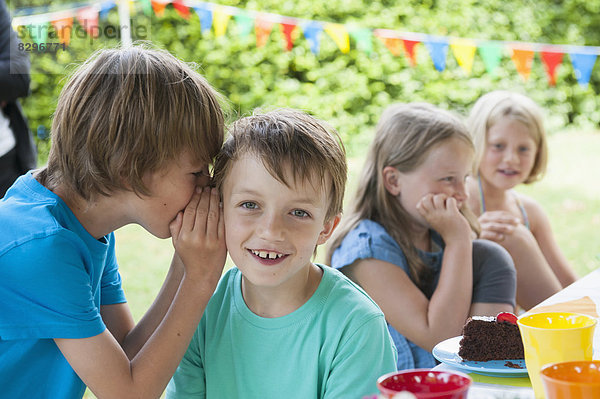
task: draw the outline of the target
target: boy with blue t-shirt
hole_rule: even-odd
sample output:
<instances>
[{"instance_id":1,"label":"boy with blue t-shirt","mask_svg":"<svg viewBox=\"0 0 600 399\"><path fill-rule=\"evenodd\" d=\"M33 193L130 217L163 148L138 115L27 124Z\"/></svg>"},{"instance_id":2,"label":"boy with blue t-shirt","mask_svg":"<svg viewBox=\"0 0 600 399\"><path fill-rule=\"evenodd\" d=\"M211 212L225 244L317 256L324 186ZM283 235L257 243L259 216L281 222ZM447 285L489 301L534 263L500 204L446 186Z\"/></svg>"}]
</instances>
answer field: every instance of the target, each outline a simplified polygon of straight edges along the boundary
<instances>
[{"instance_id":1,"label":"boy with blue t-shirt","mask_svg":"<svg viewBox=\"0 0 600 399\"><path fill-rule=\"evenodd\" d=\"M317 246L326 242L340 221L347 170L344 150L334 130L300 111L278 110L241 119L232 126L230 134L215 163L215 182L222 193L227 247L235 266L224 275L208 305L186 353L167 389L167 398L358 398L377 392L376 381L379 376L395 370L395 351L382 312L366 293L335 269L310 262Z\"/></svg>"},{"instance_id":2,"label":"boy with blue t-shirt","mask_svg":"<svg viewBox=\"0 0 600 399\"><path fill-rule=\"evenodd\" d=\"M222 272L226 251L218 191L209 188L208 166L223 143L223 117L216 93L204 79L187 65L166 52L136 47L100 51L83 64L65 85L59 98L52 126L52 143L47 167L20 176L0 203L0 396L10 398L82 398L87 385L97 398L160 397L181 359ZM114 229L135 222L159 238L172 237L176 253L164 284L153 305L136 325L125 299L116 259Z\"/></svg>"}]
</instances>

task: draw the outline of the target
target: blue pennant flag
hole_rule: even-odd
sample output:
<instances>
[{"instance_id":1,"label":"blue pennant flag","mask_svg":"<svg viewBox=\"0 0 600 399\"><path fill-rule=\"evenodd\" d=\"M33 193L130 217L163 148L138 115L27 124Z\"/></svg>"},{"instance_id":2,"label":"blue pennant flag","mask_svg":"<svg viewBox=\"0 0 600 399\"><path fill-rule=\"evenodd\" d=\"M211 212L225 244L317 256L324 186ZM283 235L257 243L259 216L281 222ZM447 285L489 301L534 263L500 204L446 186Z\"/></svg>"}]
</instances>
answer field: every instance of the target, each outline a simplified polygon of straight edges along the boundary
<instances>
[{"instance_id":1,"label":"blue pennant flag","mask_svg":"<svg viewBox=\"0 0 600 399\"><path fill-rule=\"evenodd\" d=\"M447 39L443 38L436 38L434 39L428 39L424 41L424 42L436 69L441 72L445 69L446 65L446 60L448 49L448 43Z\"/></svg>"},{"instance_id":2,"label":"blue pennant flag","mask_svg":"<svg viewBox=\"0 0 600 399\"><path fill-rule=\"evenodd\" d=\"M212 21L213 19L211 10L199 6L194 8L199 17L201 25L201 32L204 33L212 28Z\"/></svg>"},{"instance_id":3,"label":"blue pennant flag","mask_svg":"<svg viewBox=\"0 0 600 399\"><path fill-rule=\"evenodd\" d=\"M308 40L310 47L312 53L318 54L320 49L320 35L323 30L322 24L312 21L302 26L305 38Z\"/></svg>"},{"instance_id":4,"label":"blue pennant flag","mask_svg":"<svg viewBox=\"0 0 600 399\"><path fill-rule=\"evenodd\" d=\"M114 1L108 0L110 1L105 1L102 3L100 5L99 15L100 19L105 20L107 19L108 13L111 9L115 7L116 5L115 1Z\"/></svg>"},{"instance_id":5,"label":"blue pennant flag","mask_svg":"<svg viewBox=\"0 0 600 399\"><path fill-rule=\"evenodd\" d=\"M596 54L588 53L569 53L571 59L575 74L577 80L580 85L586 86L590 79L591 73L595 63L597 56Z\"/></svg>"}]
</instances>

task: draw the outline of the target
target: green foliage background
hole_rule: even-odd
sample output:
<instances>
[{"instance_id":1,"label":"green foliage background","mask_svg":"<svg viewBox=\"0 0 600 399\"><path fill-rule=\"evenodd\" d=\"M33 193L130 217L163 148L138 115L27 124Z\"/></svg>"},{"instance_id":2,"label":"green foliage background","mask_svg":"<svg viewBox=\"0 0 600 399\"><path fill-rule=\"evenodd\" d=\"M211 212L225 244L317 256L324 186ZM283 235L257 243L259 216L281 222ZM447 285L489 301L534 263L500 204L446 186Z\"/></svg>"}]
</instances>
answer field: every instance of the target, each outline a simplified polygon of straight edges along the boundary
<instances>
[{"instance_id":1,"label":"green foliage background","mask_svg":"<svg viewBox=\"0 0 600 399\"><path fill-rule=\"evenodd\" d=\"M482 59L477 54L470 77L464 73L449 50L445 71L436 71L423 43L417 46L417 66L411 67L405 56L393 56L377 38L373 37L373 50L370 54L358 49L353 39L349 54L342 54L333 41L323 31L319 55L312 54L306 39L300 34L292 51L285 51L283 35L276 24L265 47L257 48L254 34L242 36L234 19L230 19L226 35L216 38L213 31L202 33L199 18L192 9L190 19L185 20L169 5L163 17L145 15L138 1L132 11L133 31L144 26L150 33L150 40L157 46L168 50L180 58L198 64L199 70L230 102L233 117L250 112L257 107L291 107L303 109L327 121L339 130L351 155L359 154L371 137L372 128L384 107L393 102L426 101L465 114L480 95L493 89L508 89L525 93L542 105L547 112L547 126L550 132L572 125L586 130L600 125L600 99L596 96L600 83L596 66L588 87L582 87L576 81L569 57L565 56L558 70L556 87L549 87L546 73L537 53L529 79L525 81L518 75L509 54L505 54L495 76L486 72ZM556 0L534 1L512 0L435 0L373 1L363 0L293 1L271 0L221 0L217 3L254 11L269 12L303 19L337 23L371 29L381 28L465 38L581 45L600 45L600 0ZM49 130L58 95L70 70L98 48L118 46L118 39L96 38L74 38L66 51L60 50L54 54L32 53L32 95L22 101L32 129L42 126ZM113 8L100 26L119 26L117 9ZM8 2L11 9L44 4L44 0ZM48 147L48 141L40 141L40 158L43 163ZM60 9L63 1L53 3L50 9Z\"/></svg>"}]
</instances>

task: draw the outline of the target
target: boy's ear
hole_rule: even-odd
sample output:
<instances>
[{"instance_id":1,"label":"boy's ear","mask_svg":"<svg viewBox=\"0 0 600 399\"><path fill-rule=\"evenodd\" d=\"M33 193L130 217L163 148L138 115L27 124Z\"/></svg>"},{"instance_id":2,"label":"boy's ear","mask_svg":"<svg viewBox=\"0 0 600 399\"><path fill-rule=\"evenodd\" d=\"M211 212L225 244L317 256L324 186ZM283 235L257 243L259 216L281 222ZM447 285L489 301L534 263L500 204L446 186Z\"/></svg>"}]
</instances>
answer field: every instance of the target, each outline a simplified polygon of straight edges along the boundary
<instances>
[{"instance_id":1,"label":"boy's ear","mask_svg":"<svg viewBox=\"0 0 600 399\"><path fill-rule=\"evenodd\" d=\"M382 177L384 186L391 195L395 197L399 195L401 191L400 182L400 172L395 168L391 166L386 166L382 171Z\"/></svg>"},{"instance_id":2,"label":"boy's ear","mask_svg":"<svg viewBox=\"0 0 600 399\"><path fill-rule=\"evenodd\" d=\"M318 245L324 244L331 236L338 225L341 219L341 214L337 214L324 224L323 230L321 232L318 239L317 244Z\"/></svg>"}]
</instances>

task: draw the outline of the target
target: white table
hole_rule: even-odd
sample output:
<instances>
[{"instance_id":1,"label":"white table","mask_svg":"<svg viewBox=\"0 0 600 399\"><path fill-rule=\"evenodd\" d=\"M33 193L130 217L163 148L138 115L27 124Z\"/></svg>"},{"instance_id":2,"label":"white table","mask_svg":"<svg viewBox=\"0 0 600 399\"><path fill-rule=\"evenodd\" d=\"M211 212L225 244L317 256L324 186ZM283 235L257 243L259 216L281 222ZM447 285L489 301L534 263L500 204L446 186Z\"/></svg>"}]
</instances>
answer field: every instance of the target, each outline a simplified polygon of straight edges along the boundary
<instances>
[{"instance_id":1,"label":"white table","mask_svg":"<svg viewBox=\"0 0 600 399\"><path fill-rule=\"evenodd\" d=\"M535 312L536 308L580 299L587 296L596 304L596 313L600 302L600 268L578 280L533 308L530 312ZM500 385L478 382L474 382L469 392L468 399L534 399L532 387L519 387L508 385ZM600 326L597 326L594 334L594 359L600 359ZM440 364L432 370L463 371L444 364ZM503 380L510 381L510 377Z\"/></svg>"}]
</instances>

